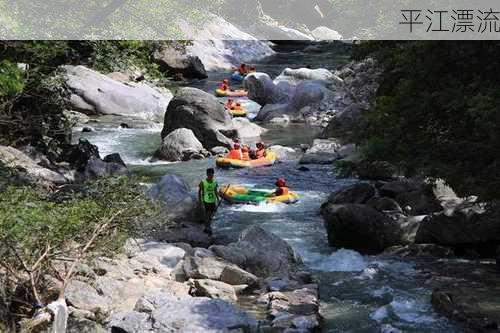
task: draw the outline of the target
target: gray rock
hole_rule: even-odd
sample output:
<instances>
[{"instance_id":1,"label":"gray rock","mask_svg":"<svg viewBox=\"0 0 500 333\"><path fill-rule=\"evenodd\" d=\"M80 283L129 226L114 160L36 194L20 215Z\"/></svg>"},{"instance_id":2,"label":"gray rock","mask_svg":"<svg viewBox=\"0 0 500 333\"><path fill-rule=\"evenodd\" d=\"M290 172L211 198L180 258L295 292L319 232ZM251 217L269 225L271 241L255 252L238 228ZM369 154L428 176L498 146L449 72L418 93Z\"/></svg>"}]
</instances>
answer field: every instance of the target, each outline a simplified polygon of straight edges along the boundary
<instances>
[{"instance_id":1,"label":"gray rock","mask_svg":"<svg viewBox=\"0 0 500 333\"><path fill-rule=\"evenodd\" d=\"M168 105L164 120L164 126L162 132L162 139L175 130L179 128L186 128L192 130L197 139L208 149L218 146L222 146L229 147L232 142L229 138L222 134L221 131L227 131L232 129L232 121L230 115L225 111L224 107L214 96L195 88L181 88L177 94Z\"/></svg>"},{"instance_id":2,"label":"gray rock","mask_svg":"<svg viewBox=\"0 0 500 333\"><path fill-rule=\"evenodd\" d=\"M376 191L374 186L370 184L366 183L359 183L354 185L353 185L339 191L331 194L328 199L328 203L333 204L344 204L348 203L357 204L363 204L365 203L374 196Z\"/></svg>"},{"instance_id":3,"label":"gray rock","mask_svg":"<svg viewBox=\"0 0 500 333\"><path fill-rule=\"evenodd\" d=\"M98 294L97 290L88 284L84 282L76 280L72 280L66 288L65 293L66 301L68 305L71 305L77 309L86 310L94 313L107 314L109 310L109 303L105 298Z\"/></svg>"},{"instance_id":4,"label":"gray rock","mask_svg":"<svg viewBox=\"0 0 500 333\"><path fill-rule=\"evenodd\" d=\"M67 179L61 174L40 166L26 154L12 147L0 145L0 163L10 168L17 170L20 177L32 183L46 183L63 184L67 182Z\"/></svg>"},{"instance_id":5,"label":"gray rock","mask_svg":"<svg viewBox=\"0 0 500 333\"><path fill-rule=\"evenodd\" d=\"M282 84L275 85L267 73L252 73L247 75L243 83L244 89L248 90L248 98L263 106L269 104L274 104L285 103L289 101L293 95L294 89L290 84L285 82Z\"/></svg>"},{"instance_id":6,"label":"gray rock","mask_svg":"<svg viewBox=\"0 0 500 333\"><path fill-rule=\"evenodd\" d=\"M258 277L238 267L234 266L226 266L221 273L220 280L231 285L245 285L252 286L258 284Z\"/></svg>"},{"instance_id":7,"label":"gray rock","mask_svg":"<svg viewBox=\"0 0 500 333\"><path fill-rule=\"evenodd\" d=\"M399 195L405 193L413 191L422 191L425 184L414 181L406 179L401 179L403 180L398 180L385 183L385 184L378 189L381 195L390 197L395 198Z\"/></svg>"},{"instance_id":8,"label":"gray rock","mask_svg":"<svg viewBox=\"0 0 500 333\"><path fill-rule=\"evenodd\" d=\"M403 211L397 201L391 198L387 197L383 197L379 198L372 198L366 202L367 204L375 209L380 212L397 212L402 213Z\"/></svg>"},{"instance_id":9,"label":"gray rock","mask_svg":"<svg viewBox=\"0 0 500 333\"><path fill-rule=\"evenodd\" d=\"M335 140L327 139L315 139L312 145L305 153L300 160L298 164L331 164L335 161L339 159L340 155L338 154L338 150L343 146Z\"/></svg>"},{"instance_id":10,"label":"gray rock","mask_svg":"<svg viewBox=\"0 0 500 333\"><path fill-rule=\"evenodd\" d=\"M178 26L187 40L192 40L192 44L187 47L189 53L199 57L208 71L212 70L229 69L242 63L247 63L264 58L275 53L271 47L273 45L266 40L260 40L239 29L235 26L221 17L208 13L204 13L209 16L202 25L195 25L184 22ZM239 13L241 13L241 4L240 9Z\"/></svg>"},{"instance_id":11,"label":"gray rock","mask_svg":"<svg viewBox=\"0 0 500 333\"><path fill-rule=\"evenodd\" d=\"M208 77L204 66L199 57L188 54L179 47L171 46L164 46L161 49L154 53L153 57L156 62L160 65L160 69L172 75L179 75L186 78L204 79Z\"/></svg>"},{"instance_id":12,"label":"gray rock","mask_svg":"<svg viewBox=\"0 0 500 333\"><path fill-rule=\"evenodd\" d=\"M171 243L183 242L196 247L209 247L212 243L211 238L203 231L204 227L202 225L188 222L184 222L169 226L164 230L157 233L155 237L160 240ZM197 214L188 210L178 216L177 220L181 219L182 220L189 218L183 218L186 212L188 216Z\"/></svg>"},{"instance_id":13,"label":"gray rock","mask_svg":"<svg viewBox=\"0 0 500 333\"><path fill-rule=\"evenodd\" d=\"M483 254L491 257L495 257L495 248L487 244L494 244L500 242L500 230L498 227L499 213L498 209L485 210L480 204L474 206L465 208L457 208L453 212L446 214L444 212L436 213L426 217L421 224L416 235L416 243L431 243L448 246L470 247L480 249Z\"/></svg>"},{"instance_id":14,"label":"gray rock","mask_svg":"<svg viewBox=\"0 0 500 333\"><path fill-rule=\"evenodd\" d=\"M381 213L367 205L353 204L341 204L337 205L327 203L322 206L321 212L325 220L325 226L327 230L330 245L336 247L343 247L353 249L367 253L377 253L382 251L388 247L402 244L402 229L400 223Z\"/></svg>"},{"instance_id":15,"label":"gray rock","mask_svg":"<svg viewBox=\"0 0 500 333\"><path fill-rule=\"evenodd\" d=\"M440 211L444 209L431 191L421 190L416 190L412 191L398 194L395 199L402 207L409 207L411 215L418 215L429 214Z\"/></svg>"},{"instance_id":16,"label":"gray rock","mask_svg":"<svg viewBox=\"0 0 500 333\"><path fill-rule=\"evenodd\" d=\"M65 86L69 92L70 96L68 101L74 110L80 111L86 114L115 114L129 116L156 121L161 121L172 95L168 90L155 88L144 83L124 83L116 81L109 77L87 68L83 66L72 66L68 65L62 67Z\"/></svg>"},{"instance_id":17,"label":"gray rock","mask_svg":"<svg viewBox=\"0 0 500 333\"><path fill-rule=\"evenodd\" d=\"M244 266L246 261L246 254L245 249L240 248L233 244L229 244L228 246L220 245L214 245L209 248L215 255L225 260L238 266Z\"/></svg>"},{"instance_id":18,"label":"gray rock","mask_svg":"<svg viewBox=\"0 0 500 333\"><path fill-rule=\"evenodd\" d=\"M127 167L121 164L110 162L112 163L108 163L96 157L91 157L88 161L84 171L84 175L86 179L91 179L104 177L112 175L124 175L129 173Z\"/></svg>"},{"instance_id":19,"label":"gray rock","mask_svg":"<svg viewBox=\"0 0 500 333\"><path fill-rule=\"evenodd\" d=\"M126 164L118 153L111 153L113 154L106 155L103 159L104 162L109 163L113 163L121 165L125 167L126 167Z\"/></svg>"},{"instance_id":20,"label":"gray rock","mask_svg":"<svg viewBox=\"0 0 500 333\"><path fill-rule=\"evenodd\" d=\"M117 331L124 333L140 333L148 331L152 328L152 324L149 320L149 316L145 313L141 313L133 311L123 313L115 313L111 316L111 320L108 326L112 332Z\"/></svg>"},{"instance_id":21,"label":"gray rock","mask_svg":"<svg viewBox=\"0 0 500 333\"><path fill-rule=\"evenodd\" d=\"M226 155L229 151L229 149L225 147L220 146L216 146L218 147L215 147L210 150L213 155L217 156L222 155Z\"/></svg>"},{"instance_id":22,"label":"gray rock","mask_svg":"<svg viewBox=\"0 0 500 333\"><path fill-rule=\"evenodd\" d=\"M174 174L169 174L162 177L159 183L155 185L149 190L148 195L161 203L169 217L177 221L180 221L192 219L196 211L197 205L197 201L188 184L178 176Z\"/></svg>"},{"instance_id":23,"label":"gray rock","mask_svg":"<svg viewBox=\"0 0 500 333\"><path fill-rule=\"evenodd\" d=\"M154 157L168 161L186 161L198 156L202 156L206 157L210 154L204 149L202 145L191 130L184 128L180 128L171 132L165 137L162 139L162 143L159 149L154 153Z\"/></svg>"},{"instance_id":24,"label":"gray rock","mask_svg":"<svg viewBox=\"0 0 500 333\"><path fill-rule=\"evenodd\" d=\"M287 276L301 265L302 261L300 257L289 244L274 234L267 232L261 228L256 226L252 226L244 230L241 234L237 243L233 245L244 251L246 259L244 269L260 277L279 276Z\"/></svg>"},{"instance_id":25,"label":"gray rock","mask_svg":"<svg viewBox=\"0 0 500 333\"><path fill-rule=\"evenodd\" d=\"M234 287L229 284L219 281L212 280L208 279L199 279L194 281L194 285L196 289L196 296L204 296L215 299L222 299L235 302L237 298Z\"/></svg>"},{"instance_id":26,"label":"gray rock","mask_svg":"<svg viewBox=\"0 0 500 333\"><path fill-rule=\"evenodd\" d=\"M274 83L283 82L283 81L288 82L292 84L296 84L302 81L311 80L316 81L333 81L335 77L333 73L326 69L322 68L314 69L302 68L296 69L286 68L274 81Z\"/></svg>"},{"instance_id":27,"label":"gray rock","mask_svg":"<svg viewBox=\"0 0 500 333\"><path fill-rule=\"evenodd\" d=\"M231 264L227 262L220 258L216 257L214 253L207 249L199 248L195 248L193 255L186 257L183 266L186 276L190 278L197 279L206 279L219 280L223 271L225 267L231 265Z\"/></svg>"},{"instance_id":28,"label":"gray rock","mask_svg":"<svg viewBox=\"0 0 500 333\"><path fill-rule=\"evenodd\" d=\"M320 26L320 27L315 28L311 33L315 40L325 40L329 41L336 40L340 40L343 38L341 34L336 31L324 26Z\"/></svg>"},{"instance_id":29,"label":"gray rock","mask_svg":"<svg viewBox=\"0 0 500 333\"><path fill-rule=\"evenodd\" d=\"M238 117L233 119L233 129L236 133L236 137L240 139L243 142L247 144L255 143L259 141L262 134L266 132L266 129L252 122L247 118Z\"/></svg>"},{"instance_id":30,"label":"gray rock","mask_svg":"<svg viewBox=\"0 0 500 333\"><path fill-rule=\"evenodd\" d=\"M67 333L104 333L107 331L103 327L96 322L88 319L82 318L73 318L70 316L68 320L67 329Z\"/></svg>"},{"instance_id":31,"label":"gray rock","mask_svg":"<svg viewBox=\"0 0 500 333\"><path fill-rule=\"evenodd\" d=\"M268 148L268 149L276 154L278 160L281 161L289 161L293 160L297 158L298 154L293 148L279 145L274 145Z\"/></svg>"},{"instance_id":32,"label":"gray rock","mask_svg":"<svg viewBox=\"0 0 500 333\"><path fill-rule=\"evenodd\" d=\"M180 300L173 300L169 302L152 312L153 328L161 332L180 332L184 333L195 332L219 333L237 329L244 330L255 330L258 322L242 311L238 309L232 304L224 300L201 297L195 298Z\"/></svg>"}]
</instances>

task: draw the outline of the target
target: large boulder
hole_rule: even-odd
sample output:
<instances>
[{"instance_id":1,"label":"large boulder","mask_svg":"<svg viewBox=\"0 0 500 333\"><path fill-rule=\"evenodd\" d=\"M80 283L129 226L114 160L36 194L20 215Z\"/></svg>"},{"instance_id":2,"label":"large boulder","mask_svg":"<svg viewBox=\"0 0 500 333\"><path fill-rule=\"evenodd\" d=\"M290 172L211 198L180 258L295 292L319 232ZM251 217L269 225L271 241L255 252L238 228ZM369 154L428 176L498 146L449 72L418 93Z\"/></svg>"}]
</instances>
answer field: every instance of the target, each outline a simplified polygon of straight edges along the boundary
<instances>
[{"instance_id":1,"label":"large boulder","mask_svg":"<svg viewBox=\"0 0 500 333\"><path fill-rule=\"evenodd\" d=\"M188 54L199 57L207 70L229 69L242 63L246 63L261 59L276 53L271 49L272 44L266 40L260 40L249 34L242 31L232 24L221 17L208 13L209 18L203 24L197 25L193 25L186 21L181 21L176 24L188 40L192 40L192 44L187 47Z\"/></svg>"},{"instance_id":2,"label":"large boulder","mask_svg":"<svg viewBox=\"0 0 500 333\"><path fill-rule=\"evenodd\" d=\"M19 150L9 146L0 146L0 164L17 171L20 177L32 183L45 183L62 184L67 182L67 180L63 175L39 165L27 155Z\"/></svg>"},{"instance_id":3,"label":"large boulder","mask_svg":"<svg viewBox=\"0 0 500 333\"><path fill-rule=\"evenodd\" d=\"M204 296L215 299L224 299L233 302L237 300L235 289L232 285L219 281L212 280L208 279L199 279L194 281L194 286L196 289L195 294L198 296Z\"/></svg>"},{"instance_id":4,"label":"large boulder","mask_svg":"<svg viewBox=\"0 0 500 333\"><path fill-rule=\"evenodd\" d=\"M335 204L327 203L322 206L321 212L324 218L330 245L334 247L341 247L353 249L366 253L377 253L381 252L388 247L401 244L403 231L399 222L379 212L373 208L367 205L355 204Z\"/></svg>"},{"instance_id":5,"label":"large boulder","mask_svg":"<svg viewBox=\"0 0 500 333\"><path fill-rule=\"evenodd\" d=\"M320 27L315 28L311 33L315 40L325 40L329 41L334 40L340 40L343 38L341 34L334 30L324 26L320 26Z\"/></svg>"},{"instance_id":6,"label":"large boulder","mask_svg":"<svg viewBox=\"0 0 500 333\"><path fill-rule=\"evenodd\" d=\"M150 197L160 202L164 208L169 217L175 220L187 220L192 219L197 209L197 201L194 195L193 195L189 186L185 181L175 174L167 174L161 178L160 182L153 186L148 193Z\"/></svg>"},{"instance_id":7,"label":"large boulder","mask_svg":"<svg viewBox=\"0 0 500 333\"><path fill-rule=\"evenodd\" d=\"M254 143L260 141L260 136L268 130L252 122L247 118L243 118L233 118L233 130L236 134L235 135L243 142L247 144Z\"/></svg>"},{"instance_id":8,"label":"large boulder","mask_svg":"<svg viewBox=\"0 0 500 333\"><path fill-rule=\"evenodd\" d=\"M151 312L151 317L155 328L160 332L205 332L209 333L228 332L237 328L243 331L255 331L257 328L257 321L231 303L227 301L219 299L212 299L204 297L194 297L189 299L177 300L169 299L160 307Z\"/></svg>"},{"instance_id":9,"label":"large boulder","mask_svg":"<svg viewBox=\"0 0 500 333\"><path fill-rule=\"evenodd\" d=\"M186 257L184 262L183 267L185 273L188 278L199 279L205 279L220 280L221 275L224 269L232 264L227 262L221 258L217 257L213 252L207 249L201 248L196 248L192 255Z\"/></svg>"},{"instance_id":10,"label":"large boulder","mask_svg":"<svg viewBox=\"0 0 500 333\"><path fill-rule=\"evenodd\" d=\"M376 191L374 186L370 184L366 183L357 183L357 184L350 186L339 191L331 194L328 199L328 203L333 204L344 204L349 203L358 204L362 204L366 203L375 195Z\"/></svg>"},{"instance_id":11,"label":"large boulder","mask_svg":"<svg viewBox=\"0 0 500 333\"><path fill-rule=\"evenodd\" d=\"M325 88L323 84L312 81L303 81L296 86L288 89L291 95L286 102L286 100L279 103L269 104L265 105L259 112L255 118L255 120L263 122L272 122L273 119L286 116L292 120L304 122L305 120L304 113L307 113L309 110L307 106L317 103L325 98L329 93L328 89ZM277 86L285 86L289 83L281 82Z\"/></svg>"},{"instance_id":12,"label":"large boulder","mask_svg":"<svg viewBox=\"0 0 500 333\"><path fill-rule=\"evenodd\" d=\"M280 84L275 84L269 76L268 74L256 72L258 73L252 73L246 76L242 86L248 91L248 98L263 106L267 104L275 104L287 102L290 100L293 95L294 89L287 81Z\"/></svg>"},{"instance_id":13,"label":"large boulder","mask_svg":"<svg viewBox=\"0 0 500 333\"><path fill-rule=\"evenodd\" d=\"M255 225L244 230L241 234L238 241L233 246L240 249L245 253L245 262L243 266L244 269L260 277L281 276L288 276L302 264L302 260L299 256L288 243L272 233L267 232L263 229Z\"/></svg>"},{"instance_id":14,"label":"large boulder","mask_svg":"<svg viewBox=\"0 0 500 333\"><path fill-rule=\"evenodd\" d=\"M173 95L168 90L156 88L143 83L124 83L114 80L107 76L83 66L72 66L68 65L62 67L65 86L69 93L69 103L74 110L80 111L86 114L107 114L129 116L160 122Z\"/></svg>"},{"instance_id":15,"label":"large boulder","mask_svg":"<svg viewBox=\"0 0 500 333\"><path fill-rule=\"evenodd\" d=\"M200 159L209 156L209 152L204 149L202 145L191 130L184 128L180 128L171 132L165 137L163 139L160 148L155 152L154 157L162 160L171 161L186 161L192 159Z\"/></svg>"},{"instance_id":16,"label":"large boulder","mask_svg":"<svg viewBox=\"0 0 500 333\"><path fill-rule=\"evenodd\" d=\"M315 139L312 145L305 153L301 158L299 162L301 164L331 164L335 161L339 159L341 156L339 152L342 146L339 142L335 140L325 139Z\"/></svg>"},{"instance_id":17,"label":"large boulder","mask_svg":"<svg viewBox=\"0 0 500 333\"><path fill-rule=\"evenodd\" d=\"M273 81L276 83L284 81L292 84L296 84L301 82L305 80L322 81L332 81L338 79L332 72L326 69L322 68L315 69L303 68L295 69L287 68Z\"/></svg>"},{"instance_id":18,"label":"large boulder","mask_svg":"<svg viewBox=\"0 0 500 333\"><path fill-rule=\"evenodd\" d=\"M173 296L165 289L150 289L137 302L133 310L116 312L110 318L108 326L111 332L201 332L229 332L236 327L246 331L257 331L257 321L253 319L244 312L228 301L203 297L186 297L180 298Z\"/></svg>"},{"instance_id":19,"label":"large boulder","mask_svg":"<svg viewBox=\"0 0 500 333\"><path fill-rule=\"evenodd\" d=\"M161 135L164 138L173 131L180 128L186 128L192 130L197 139L202 143L205 148L210 149L217 146L228 146L233 142L220 131L227 131L232 129L232 123L230 115L226 112L223 105L214 96L195 88L188 88L181 88L174 98L171 101L165 114L164 125Z\"/></svg>"},{"instance_id":20,"label":"large boulder","mask_svg":"<svg viewBox=\"0 0 500 333\"><path fill-rule=\"evenodd\" d=\"M461 248L472 248L478 251L482 254L493 258L496 254L496 248L500 242L500 230L499 226L500 212L498 209L485 210L480 204L469 207L459 207L451 212L446 213L442 212L433 214L426 217L421 224L416 235L416 243L432 243Z\"/></svg>"},{"instance_id":21,"label":"large boulder","mask_svg":"<svg viewBox=\"0 0 500 333\"><path fill-rule=\"evenodd\" d=\"M207 73L204 66L199 57L185 53L188 52L181 47L174 45L168 46L164 45L163 47L155 52L153 56L154 60L160 65L160 69L177 78L185 78L204 79L208 77Z\"/></svg>"}]
</instances>

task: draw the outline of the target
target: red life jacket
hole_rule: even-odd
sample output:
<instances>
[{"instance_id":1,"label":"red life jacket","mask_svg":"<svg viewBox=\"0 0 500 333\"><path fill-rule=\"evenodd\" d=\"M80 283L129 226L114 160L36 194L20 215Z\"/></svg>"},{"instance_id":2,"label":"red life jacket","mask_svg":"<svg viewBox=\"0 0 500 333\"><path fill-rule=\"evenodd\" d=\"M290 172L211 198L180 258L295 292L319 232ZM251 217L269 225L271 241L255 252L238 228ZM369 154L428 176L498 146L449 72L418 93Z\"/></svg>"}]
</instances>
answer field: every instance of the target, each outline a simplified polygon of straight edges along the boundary
<instances>
[{"instance_id":1,"label":"red life jacket","mask_svg":"<svg viewBox=\"0 0 500 333\"><path fill-rule=\"evenodd\" d=\"M235 159L240 160L242 159L242 153L240 149L231 149L227 157L231 159Z\"/></svg>"},{"instance_id":2,"label":"red life jacket","mask_svg":"<svg viewBox=\"0 0 500 333\"><path fill-rule=\"evenodd\" d=\"M276 190L275 195L277 196L288 195L289 193L289 188L287 187L280 187Z\"/></svg>"}]
</instances>

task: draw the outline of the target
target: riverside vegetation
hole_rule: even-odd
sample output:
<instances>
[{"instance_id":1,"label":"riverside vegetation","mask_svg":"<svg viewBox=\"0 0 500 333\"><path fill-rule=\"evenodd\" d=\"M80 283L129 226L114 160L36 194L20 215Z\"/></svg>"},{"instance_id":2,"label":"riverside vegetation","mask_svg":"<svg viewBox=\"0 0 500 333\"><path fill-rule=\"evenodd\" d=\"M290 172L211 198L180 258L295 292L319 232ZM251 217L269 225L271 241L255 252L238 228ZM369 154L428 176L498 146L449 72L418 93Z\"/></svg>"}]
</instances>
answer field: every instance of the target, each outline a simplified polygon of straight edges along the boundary
<instances>
[{"instance_id":1,"label":"riverside vegetation","mask_svg":"<svg viewBox=\"0 0 500 333\"><path fill-rule=\"evenodd\" d=\"M36 172L13 166L4 160L0 166L0 330L45 330L51 319L46 305L65 296L65 289L76 277L81 278L72 290L73 316L98 327L117 327L127 331L126 324L152 330L154 319L163 319L167 328L173 321L155 300L164 296L175 304L199 306L196 299L172 300L161 293L134 301L128 313L114 313L111 321L103 314L118 297L110 292L116 286L94 290L93 279L104 285L110 275L96 267L90 279L83 268L94 259L119 258L120 266L125 261L127 280L152 274L151 282L168 270L168 281L180 294L235 300L242 290L251 290L267 302L273 328L314 330L319 328L317 287L290 246L280 239L255 226L243 232L240 241L221 245L192 226L194 206L189 186L176 176L168 176L161 181L156 193L172 203L161 206L149 200L144 180L130 174L120 157L108 155L101 160L97 148L84 140L72 145L72 128L76 123L68 115L68 97L58 74L61 65L83 65L103 74L122 74L127 86L145 81L156 87L171 87L181 72L155 57L160 53L169 58L184 52L188 43L137 41L37 42L1 41L0 49L0 153L10 146L30 154L36 165L64 176L63 181L38 181ZM247 83L262 106L262 122L283 118L302 121L325 127L317 144L306 151L301 163L335 165L337 169L374 183L358 185L333 194L321 210L335 230L329 244L378 254L393 245L401 245L400 223L423 230L415 236L424 242L450 246L459 252L479 251L473 255L492 257L498 245L494 227L496 203L499 198L499 125L500 79L495 74L500 64L498 43L492 42L367 42L352 46L354 62L339 69L334 74L325 70L286 70L280 80L304 80L303 72L311 81L297 89L289 83L289 94L276 103L274 85L270 77L262 75ZM451 229L457 220L469 231L468 207L454 206L460 214L447 216L428 185L438 180L449 184L460 197L479 196L470 202L486 229L471 230L464 244L452 239L451 244L441 244L432 231L437 229L444 240L450 235L460 239L461 229ZM160 239L169 243L143 243L170 253L174 264L160 260L138 266L128 254L124 258L124 246L130 238ZM181 88L174 100L186 99L185 104L217 110L222 108L213 97L193 88ZM463 321L446 299L454 291L444 290L433 294L433 301L448 317ZM355 239L361 233L339 235L353 225L362 230L367 230L366 216L373 216L373 230L361 241ZM444 257L454 252L447 248L418 246L412 239L411 248L393 251L425 252L429 248ZM321 102L307 100L303 106L300 91L321 91ZM188 127L186 119L165 117L165 126ZM189 216L189 221L173 222L174 208ZM89 288L102 304L87 304L85 297ZM185 74L199 68L197 61L190 58ZM493 326L466 320L466 327L481 328ZM251 319L242 316L235 324L255 325ZM409 181L401 176L419 176L428 183ZM198 138L202 148L219 148L203 139ZM271 271L277 261L285 266L282 273ZM282 147L284 155L298 153L298 149ZM199 101L210 96L214 106ZM83 295L75 295L75 289L83 285ZM295 294L303 292L307 307ZM173 103L167 110L172 115L177 104ZM345 93L349 98L337 100L339 93ZM257 90L263 81L269 90ZM318 52L324 44L311 46ZM176 52L158 52L173 47ZM202 69L194 77L205 77ZM112 299L105 302L99 292ZM122 283L122 271L115 280ZM307 311L291 311L304 306ZM131 289L132 282L121 289ZM332 170L318 169L325 174ZM186 310L187 319L193 314Z\"/></svg>"}]
</instances>

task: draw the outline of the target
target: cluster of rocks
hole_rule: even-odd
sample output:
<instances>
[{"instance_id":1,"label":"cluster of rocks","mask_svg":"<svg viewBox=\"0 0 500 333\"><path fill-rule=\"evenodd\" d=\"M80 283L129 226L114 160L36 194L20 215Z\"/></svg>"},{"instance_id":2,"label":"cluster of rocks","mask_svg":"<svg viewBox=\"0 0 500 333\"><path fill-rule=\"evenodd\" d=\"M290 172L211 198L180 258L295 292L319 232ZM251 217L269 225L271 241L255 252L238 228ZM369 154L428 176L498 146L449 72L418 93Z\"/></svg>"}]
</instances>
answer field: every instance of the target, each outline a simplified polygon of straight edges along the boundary
<instances>
[{"instance_id":1,"label":"cluster of rocks","mask_svg":"<svg viewBox=\"0 0 500 333\"><path fill-rule=\"evenodd\" d=\"M245 143L254 143L260 140L261 134L265 132L263 128L250 122L247 118L232 118L217 98L212 95L195 88L181 88L169 104L164 117L164 126L162 132L162 145L154 154L155 158L171 161L181 161L204 158L218 152L225 152L224 148L229 148L236 137Z\"/></svg>"},{"instance_id":2,"label":"cluster of rocks","mask_svg":"<svg viewBox=\"0 0 500 333\"><path fill-rule=\"evenodd\" d=\"M337 80L335 100L330 105L334 106L330 109L328 105L322 106L330 110L332 115L328 123L321 136L323 138L349 138L351 133L356 126L360 126L362 113L369 109L371 102L375 96L379 85L378 80L382 71L379 65L370 57L360 62L351 62L335 72Z\"/></svg>"},{"instance_id":3,"label":"cluster of rocks","mask_svg":"<svg viewBox=\"0 0 500 333\"><path fill-rule=\"evenodd\" d=\"M367 109L378 88L377 80L381 71L372 59L367 59L362 62L348 64L334 72L322 68L316 69L303 68L295 69L286 68L274 81L266 73L255 73L248 75L243 84L249 93L249 98L261 105L261 109L255 119L260 122L276 124L287 124L291 122L298 122L325 127L321 138L341 137L358 125L362 112Z\"/></svg>"},{"instance_id":4,"label":"cluster of rocks","mask_svg":"<svg viewBox=\"0 0 500 333\"><path fill-rule=\"evenodd\" d=\"M499 209L476 202L476 198L458 198L449 187L440 182L430 184L421 179L402 179L369 183L359 183L331 194L321 209L331 246L354 249L364 253L375 254L382 252L386 255L402 257L431 257L444 258L459 255L474 259L483 257L494 258L499 252L500 236L498 227ZM430 277L428 284L435 287L432 297L432 303L437 311L453 320L469 330L478 331L498 330L500 318L480 301L497 297L500 291L490 287L495 284L490 278L498 275L494 265L490 265L487 271L474 271L467 277L463 275L464 268L436 269Z\"/></svg>"},{"instance_id":5,"label":"cluster of rocks","mask_svg":"<svg viewBox=\"0 0 500 333\"><path fill-rule=\"evenodd\" d=\"M98 148L85 140L80 140L77 144L65 146L59 153L56 160L50 158L30 146L23 147L21 150L8 146L0 146L0 163L6 167L14 171L13 177L20 181L40 185L47 188L51 188L56 185L62 185L68 183L80 182L90 179L112 175L119 175L128 174L128 169L119 154L110 154L101 159Z\"/></svg>"},{"instance_id":6,"label":"cluster of rocks","mask_svg":"<svg viewBox=\"0 0 500 333\"><path fill-rule=\"evenodd\" d=\"M100 258L91 263L79 265L75 279L71 281L66 290L65 297L69 312L68 332L87 331L98 332L107 330L133 333L174 331L189 332L220 332L234 329L247 332L259 332L266 328L290 332L308 332L319 328L317 285L311 283L309 275L302 270L301 260L286 242L258 227L251 227L241 233L237 242L226 245L215 245L208 248L192 247L186 243L171 244L157 241L129 240L125 248L125 253L113 259ZM257 320L235 305L240 297L252 299L265 315L265 320Z\"/></svg>"}]
</instances>

